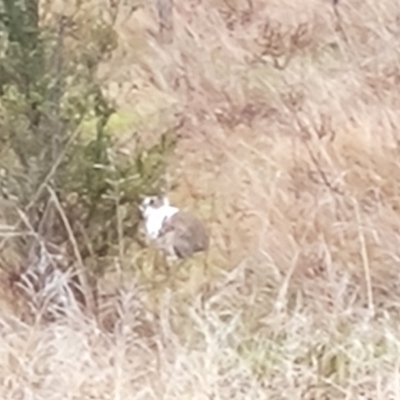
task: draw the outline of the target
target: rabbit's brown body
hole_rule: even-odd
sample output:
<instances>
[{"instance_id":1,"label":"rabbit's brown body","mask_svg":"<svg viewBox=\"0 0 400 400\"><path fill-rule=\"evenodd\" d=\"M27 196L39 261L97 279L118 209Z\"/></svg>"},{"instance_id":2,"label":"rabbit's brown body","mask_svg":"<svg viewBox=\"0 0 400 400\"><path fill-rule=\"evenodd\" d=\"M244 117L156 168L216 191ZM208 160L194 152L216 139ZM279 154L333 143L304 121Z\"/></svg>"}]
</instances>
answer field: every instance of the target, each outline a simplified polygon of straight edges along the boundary
<instances>
[{"instance_id":1,"label":"rabbit's brown body","mask_svg":"<svg viewBox=\"0 0 400 400\"><path fill-rule=\"evenodd\" d=\"M208 247L209 242L208 235L202 222L198 218L191 214L183 211L179 211L164 221L159 237L157 239L157 245L163 250L170 255L175 255L180 258L187 258L198 252L205 251Z\"/></svg>"}]
</instances>

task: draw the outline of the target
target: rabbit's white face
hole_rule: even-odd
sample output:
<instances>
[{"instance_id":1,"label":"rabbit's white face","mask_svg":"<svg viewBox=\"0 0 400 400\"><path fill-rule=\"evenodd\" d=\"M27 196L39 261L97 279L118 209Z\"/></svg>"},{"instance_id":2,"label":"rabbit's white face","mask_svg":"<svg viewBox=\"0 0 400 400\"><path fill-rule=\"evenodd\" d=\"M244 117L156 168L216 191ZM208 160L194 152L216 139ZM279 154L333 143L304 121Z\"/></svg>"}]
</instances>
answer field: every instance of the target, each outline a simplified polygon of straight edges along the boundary
<instances>
[{"instance_id":1,"label":"rabbit's white face","mask_svg":"<svg viewBox=\"0 0 400 400\"><path fill-rule=\"evenodd\" d=\"M167 198L166 197L150 196L146 196L142 201L139 207L140 210L145 220L147 216L152 214L154 211L166 206L169 206L169 202Z\"/></svg>"},{"instance_id":2,"label":"rabbit's white face","mask_svg":"<svg viewBox=\"0 0 400 400\"><path fill-rule=\"evenodd\" d=\"M175 207L171 207L167 198L165 197L149 196L144 198L144 199L140 205L139 208L145 220L145 224L147 233L150 238L154 239L158 237L164 221L168 219L177 212L180 211Z\"/></svg>"}]
</instances>

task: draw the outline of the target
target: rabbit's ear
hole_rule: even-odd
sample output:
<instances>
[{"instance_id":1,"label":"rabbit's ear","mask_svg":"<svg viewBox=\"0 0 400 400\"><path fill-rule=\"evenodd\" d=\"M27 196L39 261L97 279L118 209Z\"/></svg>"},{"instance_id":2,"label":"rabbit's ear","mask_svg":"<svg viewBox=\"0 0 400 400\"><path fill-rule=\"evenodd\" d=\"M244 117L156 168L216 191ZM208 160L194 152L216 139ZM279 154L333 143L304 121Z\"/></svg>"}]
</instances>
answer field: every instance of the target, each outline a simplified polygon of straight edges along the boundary
<instances>
[{"instance_id":1,"label":"rabbit's ear","mask_svg":"<svg viewBox=\"0 0 400 400\"><path fill-rule=\"evenodd\" d=\"M150 205L151 201L151 199L154 197L152 196L140 194L138 198L139 204L142 206L146 206Z\"/></svg>"},{"instance_id":2,"label":"rabbit's ear","mask_svg":"<svg viewBox=\"0 0 400 400\"><path fill-rule=\"evenodd\" d=\"M145 211L146 206L145 204L146 196L140 195L138 198L138 203L137 203L139 210L143 213L144 209Z\"/></svg>"},{"instance_id":3,"label":"rabbit's ear","mask_svg":"<svg viewBox=\"0 0 400 400\"><path fill-rule=\"evenodd\" d=\"M149 196L144 195L140 195L139 198L139 204L144 205L148 203L150 198Z\"/></svg>"},{"instance_id":4,"label":"rabbit's ear","mask_svg":"<svg viewBox=\"0 0 400 400\"><path fill-rule=\"evenodd\" d=\"M170 204L169 200L165 194L166 193L161 192L157 197L158 202L159 200L160 205L167 206L171 205Z\"/></svg>"}]
</instances>

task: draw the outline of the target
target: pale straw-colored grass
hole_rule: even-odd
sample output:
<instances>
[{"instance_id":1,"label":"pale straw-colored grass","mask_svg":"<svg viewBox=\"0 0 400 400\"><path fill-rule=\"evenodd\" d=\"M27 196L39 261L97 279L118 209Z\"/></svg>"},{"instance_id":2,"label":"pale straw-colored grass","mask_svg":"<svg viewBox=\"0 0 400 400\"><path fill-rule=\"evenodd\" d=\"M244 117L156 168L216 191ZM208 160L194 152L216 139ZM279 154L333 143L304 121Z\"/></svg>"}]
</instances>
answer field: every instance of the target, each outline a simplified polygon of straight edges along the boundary
<instances>
[{"instance_id":1,"label":"pale straw-colored grass","mask_svg":"<svg viewBox=\"0 0 400 400\"><path fill-rule=\"evenodd\" d=\"M184 119L177 150L170 163L171 180L178 185L170 194L174 203L196 210L208 223L212 238L208 257L190 262L173 279L155 287L133 270L146 264L139 254L130 254L131 271L122 279L114 279L112 270L101 283L105 293L113 283L113 293L101 298L101 314L97 322L78 313L48 324L22 322L17 311L4 306L0 316L0 398L8 399L400 399L399 371L400 231L399 131L400 121L400 14L396 0L339 1L336 14L330 1L175 1L174 41L170 44L159 44L154 9L146 3L129 17L116 19L122 41L112 60L102 68L101 77L121 107L135 115L135 128L143 135L161 132L181 115Z\"/></svg>"}]
</instances>

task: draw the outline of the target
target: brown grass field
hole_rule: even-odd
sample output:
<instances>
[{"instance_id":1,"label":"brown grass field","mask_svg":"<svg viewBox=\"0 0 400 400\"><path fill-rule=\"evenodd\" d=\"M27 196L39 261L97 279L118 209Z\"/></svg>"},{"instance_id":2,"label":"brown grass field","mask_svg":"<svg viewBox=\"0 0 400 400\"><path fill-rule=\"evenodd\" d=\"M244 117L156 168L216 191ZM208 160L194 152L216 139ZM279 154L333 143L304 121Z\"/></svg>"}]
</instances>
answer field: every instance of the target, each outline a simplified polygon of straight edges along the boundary
<instances>
[{"instance_id":1,"label":"brown grass field","mask_svg":"<svg viewBox=\"0 0 400 400\"><path fill-rule=\"evenodd\" d=\"M115 25L121 42L110 60L98 71L105 90L121 108L115 123L115 135L128 135L133 129L148 138L181 121L178 145L169 163L170 196L173 203L198 213L207 223L212 238L209 252L184 263L168 282L154 282L159 272L149 251L138 252L127 237L125 252L111 261L109 271L100 283L103 295L97 319L75 311L54 322L26 321L15 299L3 291L0 314L0 399L7 399L214 400L223 399L254 400L400 399L400 177L400 86L400 7L396 0L341 0L336 7L329 0L175 0L173 29L161 38L154 3L146 1L135 10L121 2ZM93 7L108 7L96 0Z\"/></svg>"}]
</instances>

